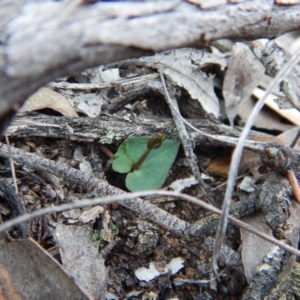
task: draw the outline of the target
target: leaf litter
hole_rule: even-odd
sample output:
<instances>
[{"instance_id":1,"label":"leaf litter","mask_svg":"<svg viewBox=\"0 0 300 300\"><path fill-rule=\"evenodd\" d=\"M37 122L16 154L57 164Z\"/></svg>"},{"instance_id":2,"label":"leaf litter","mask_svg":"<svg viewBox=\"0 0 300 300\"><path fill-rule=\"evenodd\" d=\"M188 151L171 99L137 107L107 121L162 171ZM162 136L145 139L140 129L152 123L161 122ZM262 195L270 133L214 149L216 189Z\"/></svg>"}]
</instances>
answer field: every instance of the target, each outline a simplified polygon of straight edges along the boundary
<instances>
[{"instance_id":1,"label":"leaf litter","mask_svg":"<svg viewBox=\"0 0 300 300\"><path fill-rule=\"evenodd\" d=\"M206 51L191 49L181 49L169 51L150 57L140 59L139 63L163 73L174 86L181 88L178 93L181 98L186 91L194 101L198 101L203 110L216 118L220 118L220 104L219 93L215 93L220 88L214 79L216 75L213 71L206 72L207 66L219 65L221 72L228 65L223 84L223 93L228 120L232 125L239 112L238 107L241 102L247 102L253 90L259 82L261 67L255 66L251 64L253 56L242 57L239 51L249 49L243 44L237 44L229 61L230 53L222 54L215 50L211 54ZM151 290L156 291L155 281L150 279L147 284L137 282L137 278L132 275L132 271L139 268L133 266L147 267L151 261L171 261L175 256L179 259L185 258L185 267L193 269L199 278L207 278L203 274L199 276L201 270L210 271L209 259L202 257L199 248L199 241L192 241L186 247L184 240L173 236L164 229L159 229L159 242L152 248L152 252L145 251L138 259L134 259L122 251L122 247L115 249L117 256L112 252L109 256L107 269L109 277L114 286L109 288L107 295L120 294L125 295L127 290L135 291L136 287L146 295ZM60 249L60 258L77 284L97 297L104 288L96 290L88 284L98 282L101 286L105 270L103 263L99 257L99 245L92 240L93 232L91 225L78 225L78 238L75 227L56 224L56 232L60 235L65 229L65 237L61 240L57 240L57 243L63 245ZM112 226L110 222L105 225L107 229L117 227L117 232L121 232L121 236L128 236L127 247L132 247L131 253L138 254L140 250L134 248L136 240L142 245L147 238L154 240L158 231L150 227L132 224L134 217L127 211L116 206L112 212ZM176 189L182 189L186 193L191 193L201 197L201 193L191 180L186 185L184 180L191 176L187 166L181 166L175 162L174 166L163 176L167 186L172 186L172 183L177 182ZM201 209L192 207L188 204L183 205L174 201L174 205L169 206L162 204L169 212L191 222L206 214ZM87 265L82 268L100 270L93 279L88 279L86 283L80 276L80 263L73 256L82 252L88 253ZM261 242L248 237L242 232L242 252L244 257L248 257L247 250L257 257L258 246ZM128 106L119 110L116 116L121 117L129 112L131 116L130 120L136 118L144 118L147 112L135 110L135 106ZM196 145L196 152L198 156L203 155L212 160L219 154L224 154L224 150L211 149L207 151ZM126 76L126 69L120 65L119 72L112 71L107 73L106 80L117 83L121 76ZM170 283L164 282L159 285L160 292L165 295L180 295L180 291L172 290ZM99 99L99 109L95 111L90 107L85 111L80 111L90 117L99 115L101 111L105 111L106 104ZM256 263L245 261L244 266L249 282L256 266L260 262L258 258ZM239 233L234 229L230 229L231 238L227 242L236 250L235 244L239 241ZM121 176L111 175L106 170L107 178L112 183L120 186ZM99 225L98 219L101 218L101 212L95 208L95 213L89 220ZM225 180L213 174L212 187L215 188ZM87 75L87 81L93 83L98 82L97 75L89 79ZM234 294L234 289L230 289L225 280L220 283ZM223 192L221 188L216 197L221 202ZM91 103L97 103L97 97L90 94ZM262 256L269 250L268 245L261 250ZM71 92L73 98L82 97L77 92ZM253 190L248 187L242 192L251 194ZM112 237L106 241L109 247L115 238ZM109 90L111 96L113 89L116 94L120 92L115 87ZM266 225L263 216L257 222ZM186 276L187 272L184 268L179 276ZM233 202L239 202L238 193L234 197ZM259 180L254 180L253 185L260 184ZM177 186L181 179L183 188ZM60 221L67 222L63 217L59 216ZM150 103L152 99L147 99L146 106ZM239 94L231 93L235 88ZM295 224L297 220L291 219L291 223ZM292 241L293 245L297 244L297 240ZM80 232L80 228L85 228L84 232ZM149 258L145 253L152 253ZM149 109L148 114L155 113ZM144 72L150 72L145 67ZM194 288L190 287L197 296ZM116 144L112 147L116 151ZM148 228L141 231L141 227ZM87 276L93 275L89 271ZM226 175L226 170L221 172ZM93 266L92 261L97 262ZM160 281L164 280L162 275ZM128 73L132 73L132 68ZM204 163L200 160L199 164ZM119 265L123 266L118 269Z\"/></svg>"}]
</instances>

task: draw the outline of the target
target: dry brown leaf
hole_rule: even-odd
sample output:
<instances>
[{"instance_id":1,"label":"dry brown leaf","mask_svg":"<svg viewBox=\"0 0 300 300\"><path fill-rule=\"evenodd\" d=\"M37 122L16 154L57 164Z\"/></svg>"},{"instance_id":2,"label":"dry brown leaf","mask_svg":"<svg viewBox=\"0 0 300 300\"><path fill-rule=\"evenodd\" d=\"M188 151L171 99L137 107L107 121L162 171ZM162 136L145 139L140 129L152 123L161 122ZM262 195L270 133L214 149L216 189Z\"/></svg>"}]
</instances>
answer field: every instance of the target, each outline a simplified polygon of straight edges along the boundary
<instances>
[{"instance_id":1,"label":"dry brown leaf","mask_svg":"<svg viewBox=\"0 0 300 300\"><path fill-rule=\"evenodd\" d=\"M232 51L232 55L228 63L228 67L225 76L223 86L223 94L225 101L225 107L226 113L231 125L233 125L233 121L237 114L239 104L244 100L248 99L253 91L257 86L260 80L263 75L265 70L264 66L260 63L248 46L242 43L236 43L233 47Z\"/></svg>"},{"instance_id":2,"label":"dry brown leaf","mask_svg":"<svg viewBox=\"0 0 300 300\"><path fill-rule=\"evenodd\" d=\"M222 54L210 53L206 51L188 48L183 48L163 52L150 57L141 58L140 60L144 62L149 67L158 69L158 71L165 75L172 83L185 89L193 99L198 100L204 110L208 113L212 113L215 117L219 118L219 101L214 91L213 79L213 75L208 76L200 70L203 67L210 64L219 64L223 70L227 64L227 54Z\"/></svg>"},{"instance_id":3,"label":"dry brown leaf","mask_svg":"<svg viewBox=\"0 0 300 300\"><path fill-rule=\"evenodd\" d=\"M16 289L14 285L13 278L11 278L10 274L6 271L4 267L0 264L0 288L1 286L0 293L0 299L3 300L21 300L22 298L21 296Z\"/></svg>"},{"instance_id":4,"label":"dry brown leaf","mask_svg":"<svg viewBox=\"0 0 300 300\"><path fill-rule=\"evenodd\" d=\"M266 100L265 102L267 106L273 110L279 115L285 118L292 123L298 126L300 126L300 113L297 109L293 108L289 109L280 109L279 105L274 101L278 98L278 97L274 95L269 95ZM256 88L253 94L259 99L264 93L264 91L262 89L258 88Z\"/></svg>"},{"instance_id":5,"label":"dry brown leaf","mask_svg":"<svg viewBox=\"0 0 300 300\"><path fill-rule=\"evenodd\" d=\"M241 228L242 250L241 252L245 273L248 283L250 283L255 273L256 268L262 261L263 257L267 254L273 244L269 242L256 235L251 232ZM272 235L272 231L266 223L264 215L262 213L258 213L241 219L241 220L250 225L251 225L265 234Z\"/></svg>"},{"instance_id":6,"label":"dry brown leaf","mask_svg":"<svg viewBox=\"0 0 300 300\"><path fill-rule=\"evenodd\" d=\"M92 227L89 225L78 226L74 225L68 225L58 224L56 228L56 239L58 243L63 265L71 276L73 277L75 282L88 294L94 299L103 299L105 294L106 287L105 278L106 280L104 260L100 255L98 250L99 244L93 240L93 234Z\"/></svg>"},{"instance_id":7,"label":"dry brown leaf","mask_svg":"<svg viewBox=\"0 0 300 300\"><path fill-rule=\"evenodd\" d=\"M33 111L48 108L52 109L58 112L67 117L78 117L78 115L67 99L65 97L49 88L42 87L28 99L18 113L22 115Z\"/></svg>"},{"instance_id":8,"label":"dry brown leaf","mask_svg":"<svg viewBox=\"0 0 300 300\"><path fill-rule=\"evenodd\" d=\"M5 269L6 274L11 278L14 287L21 297L21 299L79 299L86 300L90 299L80 289L57 262L32 239L8 241L3 233L0 236L0 255L1 267ZM8 297L7 300L12 298Z\"/></svg>"},{"instance_id":9,"label":"dry brown leaf","mask_svg":"<svg viewBox=\"0 0 300 300\"><path fill-rule=\"evenodd\" d=\"M228 154L228 156L220 156L213 159L208 166L206 170L210 173L227 178L231 160L231 158Z\"/></svg>"},{"instance_id":10,"label":"dry brown leaf","mask_svg":"<svg viewBox=\"0 0 300 300\"><path fill-rule=\"evenodd\" d=\"M259 114L256 118L254 123L254 127L259 128L270 130L286 131L286 130L290 129L294 126L285 122L282 122L282 118L266 106L264 107L263 107ZM239 123L240 126L244 126L256 102L252 96L248 101L243 101L240 105L238 109L238 115L240 116L241 120Z\"/></svg>"}]
</instances>

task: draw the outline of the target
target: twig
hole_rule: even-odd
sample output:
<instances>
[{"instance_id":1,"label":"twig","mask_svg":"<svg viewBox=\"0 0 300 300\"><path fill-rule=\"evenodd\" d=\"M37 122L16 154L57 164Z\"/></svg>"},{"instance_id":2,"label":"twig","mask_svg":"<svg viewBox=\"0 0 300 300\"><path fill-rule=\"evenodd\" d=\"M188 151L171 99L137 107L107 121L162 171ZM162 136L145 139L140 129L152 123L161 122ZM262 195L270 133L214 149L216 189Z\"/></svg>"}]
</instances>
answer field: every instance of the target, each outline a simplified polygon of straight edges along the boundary
<instances>
[{"instance_id":1,"label":"twig","mask_svg":"<svg viewBox=\"0 0 300 300\"><path fill-rule=\"evenodd\" d=\"M98 147L99 147L104 154L111 159L115 158L114 157L114 154L106 147L101 143L99 142L97 142Z\"/></svg>"},{"instance_id":2,"label":"twig","mask_svg":"<svg viewBox=\"0 0 300 300\"><path fill-rule=\"evenodd\" d=\"M59 89L74 90L85 90L102 89L114 87L120 85L126 85L141 84L145 82L149 83L150 80L155 80L159 78L159 75L156 73L153 73L149 74L133 78L124 79L116 80L115 82L103 83L96 84L92 83L79 83L57 82L51 82L47 85L53 88Z\"/></svg>"},{"instance_id":3,"label":"twig","mask_svg":"<svg viewBox=\"0 0 300 300\"><path fill-rule=\"evenodd\" d=\"M230 262L230 267L232 267L241 271L243 268L242 258L240 253L223 244L221 248L220 256L220 260L228 265L229 260ZM204 242L202 246L202 249L207 252L212 253L215 245L215 239L211 237L207 237Z\"/></svg>"},{"instance_id":4,"label":"twig","mask_svg":"<svg viewBox=\"0 0 300 300\"><path fill-rule=\"evenodd\" d=\"M300 191L297 179L295 175L293 170L287 170L286 174L289 181L292 187L294 194L295 197L298 203L300 204Z\"/></svg>"},{"instance_id":5,"label":"twig","mask_svg":"<svg viewBox=\"0 0 300 300\"><path fill-rule=\"evenodd\" d=\"M7 221L0 226L0 232L2 232L9 229L10 227L18 224L46 214L65 211L75 208L81 208L94 205L101 204L111 203L116 201L120 201L122 205L131 200L137 201L139 197L152 196L150 197L165 196L170 196L178 198L183 199L190 202L200 206L217 214L221 214L221 210L194 197L188 195L175 192L159 191L155 190L153 191L148 191L131 193L129 194L125 193L121 195L113 195L101 198L97 198L79 201L64 205L47 207L33 212L29 214L25 214L19 217ZM230 216L229 219L235 224L251 232L293 254L300 257L300 251L270 236L235 218ZM181 234L178 231L177 234Z\"/></svg>"},{"instance_id":6,"label":"twig","mask_svg":"<svg viewBox=\"0 0 300 300\"><path fill-rule=\"evenodd\" d=\"M201 189L208 199L209 201L213 203L213 198L208 186L206 185L201 177L201 174L199 170L196 157L193 151L193 145L184 125L184 123L180 117L179 108L176 100L172 100L169 95L166 85L164 77L161 73L160 76L163 85L166 102L167 102L169 106L179 135L181 140L186 157L188 161L193 174L196 179L200 185Z\"/></svg>"},{"instance_id":7,"label":"twig","mask_svg":"<svg viewBox=\"0 0 300 300\"><path fill-rule=\"evenodd\" d=\"M19 194L18 189L17 183L16 180L16 174L14 164L13 158L11 153L9 140L7 135L5 133L5 138L8 148L9 159L11 170L12 177L13 179L14 185L16 192L16 194Z\"/></svg>"},{"instance_id":8,"label":"twig","mask_svg":"<svg viewBox=\"0 0 300 300\"><path fill-rule=\"evenodd\" d=\"M26 210L23 202L21 198L16 192L11 183L11 180L0 180L0 197L1 201L3 201L7 204L11 211L10 214L12 216L20 216L26 214ZM30 226L29 222L24 222L20 223L16 226L19 232L19 236L22 238L28 238L30 235Z\"/></svg>"}]
</instances>

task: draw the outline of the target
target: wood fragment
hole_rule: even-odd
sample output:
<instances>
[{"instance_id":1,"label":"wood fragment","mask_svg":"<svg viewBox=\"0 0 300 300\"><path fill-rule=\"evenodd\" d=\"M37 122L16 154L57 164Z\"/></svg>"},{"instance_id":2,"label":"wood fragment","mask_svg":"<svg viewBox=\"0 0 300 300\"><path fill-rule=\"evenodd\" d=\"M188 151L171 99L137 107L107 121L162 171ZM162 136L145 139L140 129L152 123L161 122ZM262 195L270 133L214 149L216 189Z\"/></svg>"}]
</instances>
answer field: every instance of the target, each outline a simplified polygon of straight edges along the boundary
<instances>
[{"instance_id":1,"label":"wood fragment","mask_svg":"<svg viewBox=\"0 0 300 300\"><path fill-rule=\"evenodd\" d=\"M105 154L111 159L115 158L114 157L114 154L106 147L101 143L99 141L97 144L98 146L104 154Z\"/></svg>"},{"instance_id":2,"label":"wood fragment","mask_svg":"<svg viewBox=\"0 0 300 300\"><path fill-rule=\"evenodd\" d=\"M298 203L300 204L300 191L297 179L293 171L294 170L287 170L286 173L287 177L289 180L291 184L294 194L295 197Z\"/></svg>"},{"instance_id":3,"label":"wood fragment","mask_svg":"<svg viewBox=\"0 0 300 300\"><path fill-rule=\"evenodd\" d=\"M193 174L196 179L200 185L200 187L204 194L208 199L212 203L214 203L214 199L210 190L201 177L201 174L199 170L196 157L193 151L193 146L184 124L182 120L179 116L180 114L178 105L176 100L170 98L163 75L161 73L161 78L163 86L165 93L165 99L168 104L172 114L179 135L181 140L186 157L188 161Z\"/></svg>"}]
</instances>

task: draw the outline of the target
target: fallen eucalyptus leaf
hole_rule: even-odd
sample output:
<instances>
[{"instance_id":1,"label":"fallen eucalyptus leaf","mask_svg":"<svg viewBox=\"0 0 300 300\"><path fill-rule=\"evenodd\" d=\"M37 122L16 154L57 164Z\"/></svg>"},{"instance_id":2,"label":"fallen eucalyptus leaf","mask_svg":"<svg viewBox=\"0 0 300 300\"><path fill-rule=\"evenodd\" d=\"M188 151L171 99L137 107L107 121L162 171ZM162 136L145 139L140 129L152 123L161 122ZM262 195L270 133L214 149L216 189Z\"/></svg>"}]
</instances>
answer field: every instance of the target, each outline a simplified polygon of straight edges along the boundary
<instances>
[{"instance_id":1,"label":"fallen eucalyptus leaf","mask_svg":"<svg viewBox=\"0 0 300 300\"><path fill-rule=\"evenodd\" d=\"M63 224L58 224L55 233L55 237L58 244L63 266L72 277L74 282L88 294L93 299L97 300L104 299L104 295L106 286L106 272L104 263L104 259L100 255L98 249L99 245L92 240L93 232L91 225L75 226L67 226Z\"/></svg>"},{"instance_id":2,"label":"fallen eucalyptus leaf","mask_svg":"<svg viewBox=\"0 0 300 300\"><path fill-rule=\"evenodd\" d=\"M48 108L52 109L58 112L67 117L78 117L78 116L74 109L66 98L62 95L57 92L53 91L52 89L43 87L38 90L37 92L30 96L23 106L19 111L19 115L26 114L33 111Z\"/></svg>"},{"instance_id":3,"label":"fallen eucalyptus leaf","mask_svg":"<svg viewBox=\"0 0 300 300\"><path fill-rule=\"evenodd\" d=\"M242 228L241 229L242 249L241 254L242 252L242 257L245 273L248 283L252 280L254 276L256 271L256 267L262 262L263 257L267 254L270 249L272 245L270 242L266 241L260 237ZM272 235L272 232L269 226L266 224L264 215L261 213L249 216L243 218L243 221L248 224L251 225L265 234Z\"/></svg>"},{"instance_id":4,"label":"fallen eucalyptus leaf","mask_svg":"<svg viewBox=\"0 0 300 300\"><path fill-rule=\"evenodd\" d=\"M0 234L0 258L1 286L1 291L7 298L0 298L1 299L74 299L91 300L91 298L81 290L81 289L67 273L62 266L31 238L20 240L12 240L8 241L5 234ZM7 279L3 282L3 276ZM13 286L9 286L12 282ZM71 236L69 237L75 239Z\"/></svg>"},{"instance_id":5,"label":"fallen eucalyptus leaf","mask_svg":"<svg viewBox=\"0 0 300 300\"><path fill-rule=\"evenodd\" d=\"M188 48L183 48L181 49L170 50L155 55L151 57L146 57L139 59L142 61L148 66L156 69L167 77L172 83L185 89L193 99L198 101L206 112L213 114L217 119L219 116L219 102L217 96L215 95L213 81L214 75L207 76L201 69L202 68L209 64L219 64L223 70L227 65L227 58L228 54L212 53L206 51Z\"/></svg>"},{"instance_id":6,"label":"fallen eucalyptus leaf","mask_svg":"<svg viewBox=\"0 0 300 300\"><path fill-rule=\"evenodd\" d=\"M99 116L101 112L101 108L103 103L103 99L98 95L94 93L90 93L88 94L80 95L70 100L71 104L72 102L73 107L75 107L81 112L85 113L87 116L92 117L97 117Z\"/></svg>"},{"instance_id":7,"label":"fallen eucalyptus leaf","mask_svg":"<svg viewBox=\"0 0 300 300\"><path fill-rule=\"evenodd\" d=\"M250 97L252 92L257 86L264 73L264 68L262 64L258 61L252 51L245 44L241 43L236 43L233 47L232 51L232 55L228 63L228 66L224 80L223 89L223 94L225 101L225 105L226 113L231 125L233 125L233 121L237 113L237 109L239 104L244 100Z\"/></svg>"}]
</instances>

